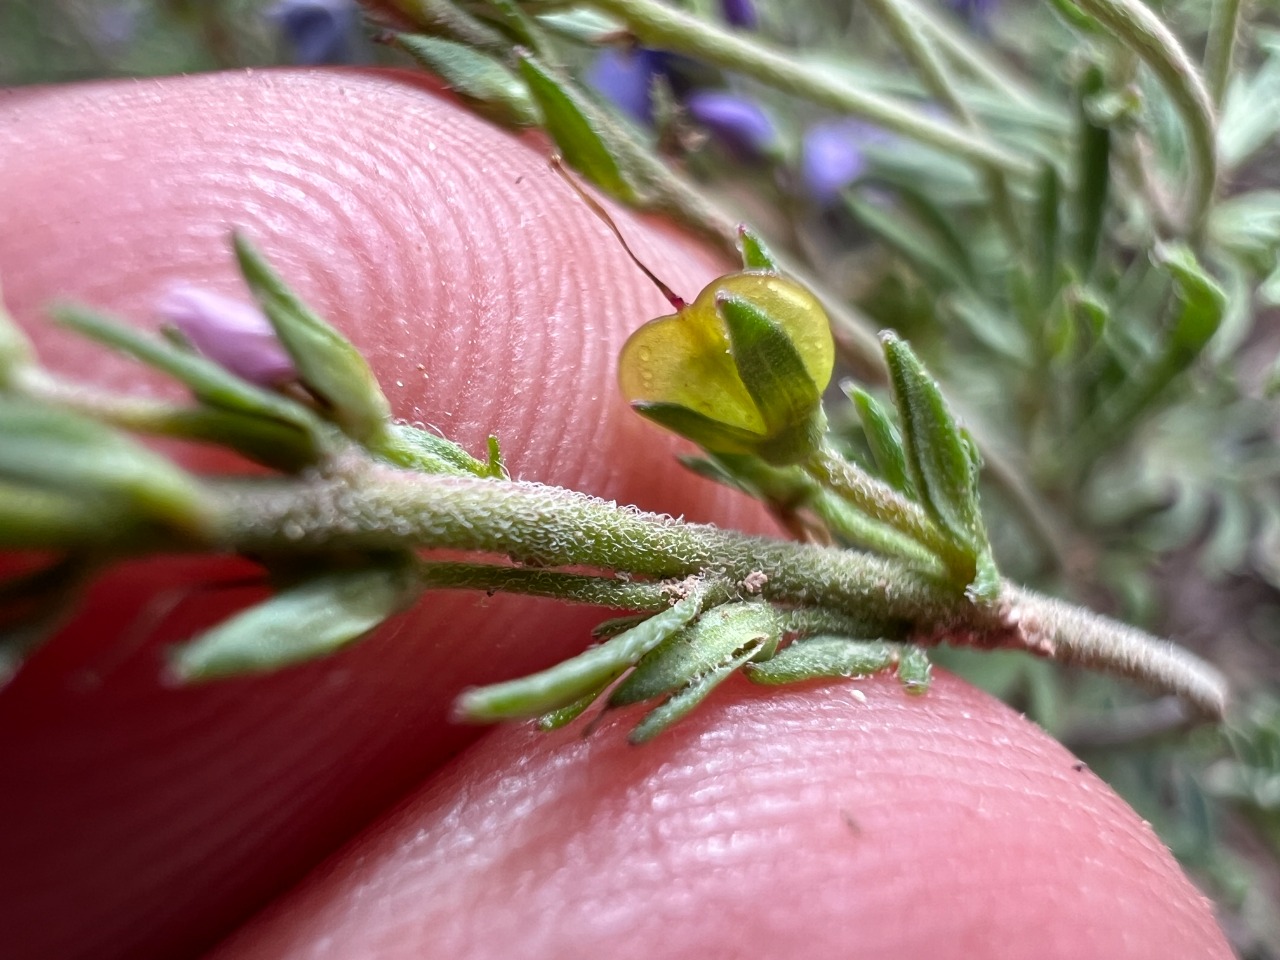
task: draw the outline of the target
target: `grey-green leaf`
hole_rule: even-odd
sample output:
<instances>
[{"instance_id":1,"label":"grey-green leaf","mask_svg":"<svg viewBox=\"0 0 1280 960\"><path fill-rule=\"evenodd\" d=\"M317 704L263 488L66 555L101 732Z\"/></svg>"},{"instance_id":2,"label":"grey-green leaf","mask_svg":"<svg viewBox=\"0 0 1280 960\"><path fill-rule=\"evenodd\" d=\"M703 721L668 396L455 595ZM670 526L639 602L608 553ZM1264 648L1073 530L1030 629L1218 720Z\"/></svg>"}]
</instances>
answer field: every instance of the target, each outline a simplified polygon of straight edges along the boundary
<instances>
[{"instance_id":1,"label":"grey-green leaf","mask_svg":"<svg viewBox=\"0 0 1280 960\"><path fill-rule=\"evenodd\" d=\"M247 238L238 232L233 235L234 248L245 280L297 368L301 381L327 405L329 417L349 436L361 444L376 446L385 437L390 417L389 405L365 359L345 337L308 307L284 282Z\"/></svg>"},{"instance_id":2,"label":"grey-green leaf","mask_svg":"<svg viewBox=\"0 0 1280 960\"><path fill-rule=\"evenodd\" d=\"M510 125L527 126L537 125L540 120L539 112L526 84L512 70L495 58L466 45L442 38L411 34L398 34L396 40L414 59L441 78L454 92L497 120Z\"/></svg>"},{"instance_id":3,"label":"grey-green leaf","mask_svg":"<svg viewBox=\"0 0 1280 960\"><path fill-rule=\"evenodd\" d=\"M704 700L717 686L742 667L761 654L768 641L758 637L751 637L730 657L710 670L698 675L685 686L648 714L630 733L628 739L635 744L647 742L686 716Z\"/></svg>"},{"instance_id":4,"label":"grey-green leaf","mask_svg":"<svg viewBox=\"0 0 1280 960\"><path fill-rule=\"evenodd\" d=\"M673 692L732 658L738 650L750 641L776 639L781 635L780 619L770 605L760 600L725 604L705 613L692 624L669 638L641 660L632 674L615 689L609 699L609 706L617 707L652 699Z\"/></svg>"},{"instance_id":5,"label":"grey-green leaf","mask_svg":"<svg viewBox=\"0 0 1280 960\"><path fill-rule=\"evenodd\" d=\"M869 641L830 636L815 636L808 639L796 641L769 660L748 665L744 671L748 679L755 683L767 685L778 685L825 678L850 678L867 676L892 667L897 663L901 645L879 641Z\"/></svg>"},{"instance_id":6,"label":"grey-green leaf","mask_svg":"<svg viewBox=\"0 0 1280 960\"><path fill-rule=\"evenodd\" d=\"M117 431L87 417L18 399L0 399L0 478L15 485L61 493L80 501L93 501L132 520L155 522L188 535L201 536L206 531L207 515L199 482L167 459L146 449Z\"/></svg>"},{"instance_id":7,"label":"grey-green leaf","mask_svg":"<svg viewBox=\"0 0 1280 960\"><path fill-rule=\"evenodd\" d=\"M916 499L916 492L909 473L901 436L885 407L871 395L851 382L844 382L842 388L853 404L858 415L874 460L882 478L893 487L910 498Z\"/></svg>"},{"instance_id":8,"label":"grey-green leaf","mask_svg":"<svg viewBox=\"0 0 1280 960\"><path fill-rule=\"evenodd\" d=\"M544 671L514 680L464 691L455 702L454 713L457 718L470 722L487 722L545 714L570 705L599 689L622 669L633 665L652 649L693 620L702 611L708 592L699 588L669 608L605 642Z\"/></svg>"},{"instance_id":9,"label":"grey-green leaf","mask_svg":"<svg viewBox=\"0 0 1280 960\"><path fill-rule=\"evenodd\" d=\"M977 467L971 448L946 404L938 386L906 343L890 331L881 334L903 430L907 464L922 504L937 524L974 560L986 549L987 540L978 502Z\"/></svg>"},{"instance_id":10,"label":"grey-green leaf","mask_svg":"<svg viewBox=\"0 0 1280 960\"><path fill-rule=\"evenodd\" d=\"M634 199L636 192L625 176L617 154L610 148L604 126L596 121L594 113L581 94L567 78L555 74L532 55L525 53L519 59L519 71L541 111L545 128L569 164L612 196L628 201Z\"/></svg>"},{"instance_id":11,"label":"grey-green leaf","mask_svg":"<svg viewBox=\"0 0 1280 960\"><path fill-rule=\"evenodd\" d=\"M409 606L422 591L411 562L393 562L386 565L321 574L284 590L172 651L171 668L184 681L205 680L233 675L268 671L332 654L355 641Z\"/></svg>"}]
</instances>

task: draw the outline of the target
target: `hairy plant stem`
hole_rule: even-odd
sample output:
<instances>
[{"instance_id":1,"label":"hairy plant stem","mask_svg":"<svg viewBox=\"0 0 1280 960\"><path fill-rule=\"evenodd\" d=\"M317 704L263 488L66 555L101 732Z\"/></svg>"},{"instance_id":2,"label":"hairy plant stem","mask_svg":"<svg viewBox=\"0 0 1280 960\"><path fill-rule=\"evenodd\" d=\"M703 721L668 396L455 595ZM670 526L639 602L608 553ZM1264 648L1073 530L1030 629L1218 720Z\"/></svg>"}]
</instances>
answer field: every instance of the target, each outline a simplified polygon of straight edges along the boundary
<instances>
[{"instance_id":1,"label":"hairy plant stem","mask_svg":"<svg viewBox=\"0 0 1280 960\"><path fill-rule=\"evenodd\" d=\"M751 587L775 602L823 608L861 620L900 622L910 627L913 638L924 643L965 643L987 648L1015 648L1129 677L1156 689L1180 694L1202 716L1221 717L1226 705L1225 683L1214 669L1181 650L1140 631L1008 583L999 603L976 605L955 588L899 562L854 551L811 546L693 525L540 484L424 475L352 457L302 481L211 482L208 488L216 547L263 558L356 550L455 549L487 552L523 563L524 567L449 564L423 567L431 585L506 590L616 606L652 609L657 599L653 585L622 580L618 574L673 581L693 577ZM609 572L601 577L544 569L583 566Z\"/></svg>"},{"instance_id":2,"label":"hairy plant stem","mask_svg":"<svg viewBox=\"0 0 1280 960\"><path fill-rule=\"evenodd\" d=\"M829 73L749 39L650 0L589 0L589 5L619 17L642 42L681 53L754 77L760 82L841 112L855 115L917 141L966 158L978 164L992 164L1016 176L1029 179L1036 174L1035 164L989 139L951 124L932 120L907 103L857 89Z\"/></svg>"},{"instance_id":3,"label":"hairy plant stem","mask_svg":"<svg viewBox=\"0 0 1280 960\"><path fill-rule=\"evenodd\" d=\"M1193 240L1200 235L1216 191L1217 165L1214 106L1201 75L1170 29L1140 0L1077 0L1079 6L1107 27L1150 68L1163 85L1182 121L1187 141L1187 154L1191 180L1186 206L1182 213L1182 232Z\"/></svg>"}]
</instances>

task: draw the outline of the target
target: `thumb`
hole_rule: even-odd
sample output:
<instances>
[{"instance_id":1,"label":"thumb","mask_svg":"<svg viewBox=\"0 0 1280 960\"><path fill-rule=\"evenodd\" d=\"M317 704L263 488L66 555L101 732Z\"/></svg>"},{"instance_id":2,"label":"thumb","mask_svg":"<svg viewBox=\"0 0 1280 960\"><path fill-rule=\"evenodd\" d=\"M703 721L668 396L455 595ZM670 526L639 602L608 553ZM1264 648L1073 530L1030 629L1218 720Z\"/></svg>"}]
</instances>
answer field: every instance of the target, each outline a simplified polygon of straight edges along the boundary
<instances>
[{"instance_id":1,"label":"thumb","mask_svg":"<svg viewBox=\"0 0 1280 960\"><path fill-rule=\"evenodd\" d=\"M227 249L228 228L238 225L259 243L285 278L369 357L399 418L434 425L475 452L496 433L513 475L565 485L654 510L760 530L770 529L759 507L683 472L672 458L679 445L627 411L614 385L613 361L628 331L666 306L582 203L547 167L546 153L488 125L412 78L355 71L246 73L7 92L0 101L0 223L0 272L11 311L30 330L46 365L120 390L164 391L132 365L49 327L41 311L54 298L75 298L148 323L155 296L176 279L244 297ZM135 564L100 582L72 620L0 696L0 819L25 826L0 837L0 926L16 956L128 956L191 953L262 902L477 733L445 722L449 703L460 688L533 670L584 646L594 613L526 599L437 593L359 646L331 660L264 677L176 691L158 685L162 650L255 599L253 591L204 587L255 572L252 567L169 560ZM695 292L725 266L690 244L621 212L618 219L639 253L677 289ZM226 469L226 462L192 448L178 452L192 466Z\"/></svg>"}]
</instances>

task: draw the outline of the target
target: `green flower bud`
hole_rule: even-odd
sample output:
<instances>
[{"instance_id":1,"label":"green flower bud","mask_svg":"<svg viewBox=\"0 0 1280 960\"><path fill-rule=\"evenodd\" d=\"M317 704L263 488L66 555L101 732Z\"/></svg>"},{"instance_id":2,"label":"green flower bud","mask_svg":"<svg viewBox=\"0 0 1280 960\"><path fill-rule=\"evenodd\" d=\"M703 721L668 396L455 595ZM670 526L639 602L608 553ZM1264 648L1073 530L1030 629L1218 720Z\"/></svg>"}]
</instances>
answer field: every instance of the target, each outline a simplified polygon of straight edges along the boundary
<instances>
[{"instance_id":1,"label":"green flower bud","mask_svg":"<svg viewBox=\"0 0 1280 960\"><path fill-rule=\"evenodd\" d=\"M827 317L818 300L804 287L772 272L746 271L720 277L676 313L647 322L629 338L619 358L619 381L623 394L639 413L718 454L753 454L773 464L797 463L807 458L819 445L826 426L820 400L834 367L834 346Z\"/></svg>"}]
</instances>

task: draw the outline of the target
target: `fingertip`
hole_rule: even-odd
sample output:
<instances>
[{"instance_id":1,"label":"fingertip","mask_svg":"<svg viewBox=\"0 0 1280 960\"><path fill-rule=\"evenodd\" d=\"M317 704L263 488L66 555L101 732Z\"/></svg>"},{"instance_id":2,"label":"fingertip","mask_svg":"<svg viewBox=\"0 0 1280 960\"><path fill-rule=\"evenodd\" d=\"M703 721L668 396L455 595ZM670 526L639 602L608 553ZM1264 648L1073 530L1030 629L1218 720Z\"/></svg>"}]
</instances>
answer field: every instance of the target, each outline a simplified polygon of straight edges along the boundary
<instances>
[{"instance_id":1,"label":"fingertip","mask_svg":"<svg viewBox=\"0 0 1280 960\"><path fill-rule=\"evenodd\" d=\"M508 727L474 747L392 816L376 825L223 947L219 960L304 956L320 941L333 951L388 959L432 953L456 957L609 957L802 956L816 958L1055 958L1143 956L1198 958L1231 956L1210 910L1151 831L1112 791L1037 728L989 697L944 674L925 698L908 697L891 678L765 692L738 685L644 748L624 742L635 711L606 720L585 740L579 727L547 735Z\"/></svg>"}]
</instances>

